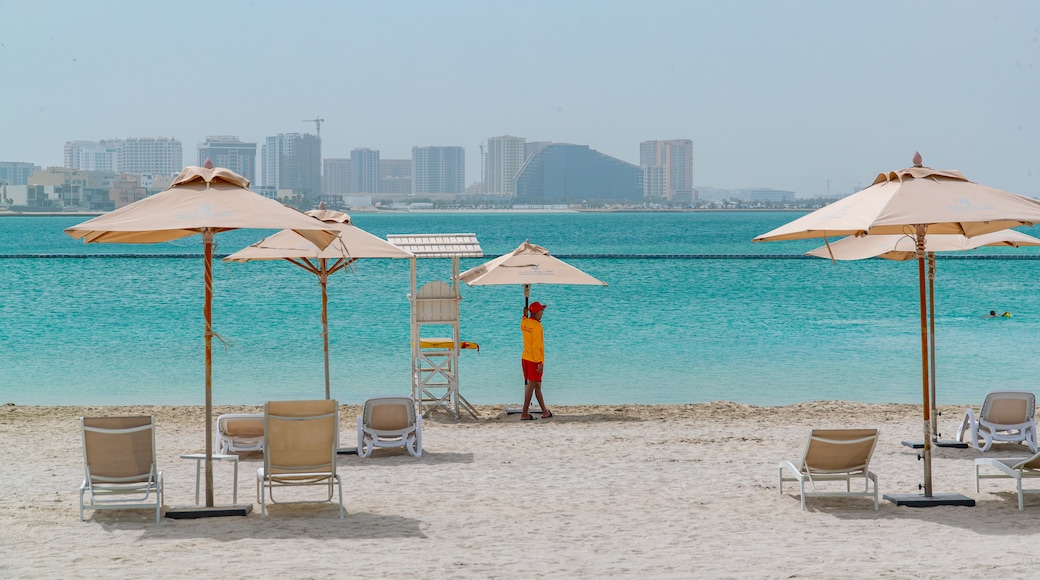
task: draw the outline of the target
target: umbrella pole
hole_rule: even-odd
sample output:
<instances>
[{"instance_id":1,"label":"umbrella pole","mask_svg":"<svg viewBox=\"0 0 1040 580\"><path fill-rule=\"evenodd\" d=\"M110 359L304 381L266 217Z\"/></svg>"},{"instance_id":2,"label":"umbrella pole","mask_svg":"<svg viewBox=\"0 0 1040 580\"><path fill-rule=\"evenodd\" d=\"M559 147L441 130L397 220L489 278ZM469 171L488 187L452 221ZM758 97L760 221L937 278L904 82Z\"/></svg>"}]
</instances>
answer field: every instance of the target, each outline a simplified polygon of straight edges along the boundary
<instances>
[{"instance_id":1,"label":"umbrella pole","mask_svg":"<svg viewBox=\"0 0 1040 580\"><path fill-rule=\"evenodd\" d=\"M934 252L928 252L928 275L929 283L928 287L929 297L929 327L930 343L929 347L930 365L930 394L931 416L931 433L934 441L939 439L937 419L939 414L937 407L936 369L935 312L935 302L934 287L936 267L936 260Z\"/></svg>"},{"instance_id":2,"label":"umbrella pole","mask_svg":"<svg viewBox=\"0 0 1040 580\"><path fill-rule=\"evenodd\" d=\"M524 284L523 286L524 290L525 302L525 311L527 310L529 306L530 286L529 284Z\"/></svg>"},{"instance_id":3,"label":"umbrella pole","mask_svg":"<svg viewBox=\"0 0 1040 580\"><path fill-rule=\"evenodd\" d=\"M328 276L326 259L321 257L320 262L319 284L320 282L322 297L322 312L321 312L324 353L325 387L325 396L326 400L330 399L330 382L329 359L328 317L327 308L328 299L327 292L327 282Z\"/></svg>"},{"instance_id":4,"label":"umbrella pole","mask_svg":"<svg viewBox=\"0 0 1040 580\"><path fill-rule=\"evenodd\" d=\"M923 485L925 497L932 497L931 464L931 422L929 369L928 365L929 355L927 298L925 286L925 225L916 225L916 254L918 263L919 283L920 318L923 407L923 424L924 436L923 451L921 457L924 463L924 480Z\"/></svg>"},{"instance_id":5,"label":"umbrella pole","mask_svg":"<svg viewBox=\"0 0 1040 580\"><path fill-rule=\"evenodd\" d=\"M211 410L212 404L212 302L213 295L212 278L212 269L214 234L212 228L207 228L202 231L205 260L204 268L205 288L204 310L205 328L204 338L205 346L205 408L206 458L205 463L206 497L206 507L214 507L214 501L212 453L213 436Z\"/></svg>"}]
</instances>

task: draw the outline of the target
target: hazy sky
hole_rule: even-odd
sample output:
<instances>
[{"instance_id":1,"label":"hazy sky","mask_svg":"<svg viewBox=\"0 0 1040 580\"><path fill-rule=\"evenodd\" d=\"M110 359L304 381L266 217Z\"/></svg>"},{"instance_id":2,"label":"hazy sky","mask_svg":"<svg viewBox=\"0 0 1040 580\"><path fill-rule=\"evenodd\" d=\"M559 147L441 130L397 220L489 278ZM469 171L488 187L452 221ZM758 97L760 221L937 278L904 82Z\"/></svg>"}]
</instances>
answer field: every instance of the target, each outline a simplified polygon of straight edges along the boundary
<instances>
[{"instance_id":1,"label":"hazy sky","mask_svg":"<svg viewBox=\"0 0 1040 580\"><path fill-rule=\"evenodd\" d=\"M694 142L694 184L721 188L770 187L811 195L846 192L869 185L877 173L909 166L914 150L920 150L927 166L960 170L971 180L1040 198L1040 1L725 1L586 0L282 1L0 0L0 160L61 166L66 140L169 136L183 142L185 164L196 164L196 146L208 135L233 135L259 144L276 133L314 132L314 124L301 121L322 116L323 157L347 157L354 147L378 148L382 158L410 158L411 146L446 145L466 147L467 184L480 180L480 144L490 136L506 135L579 144L637 164L640 140L688 138Z\"/></svg>"}]
</instances>

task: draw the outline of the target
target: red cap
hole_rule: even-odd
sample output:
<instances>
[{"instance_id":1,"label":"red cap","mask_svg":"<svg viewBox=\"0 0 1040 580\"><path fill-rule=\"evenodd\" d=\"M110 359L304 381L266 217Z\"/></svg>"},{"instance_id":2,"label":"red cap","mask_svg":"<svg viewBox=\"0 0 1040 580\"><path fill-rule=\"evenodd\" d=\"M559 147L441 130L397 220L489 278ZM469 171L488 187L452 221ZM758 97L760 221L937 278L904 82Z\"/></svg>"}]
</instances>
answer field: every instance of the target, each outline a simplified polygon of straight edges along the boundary
<instances>
[{"instance_id":1,"label":"red cap","mask_svg":"<svg viewBox=\"0 0 1040 580\"><path fill-rule=\"evenodd\" d=\"M547 306L536 301L530 304L528 308L530 313L533 314L543 311Z\"/></svg>"}]
</instances>

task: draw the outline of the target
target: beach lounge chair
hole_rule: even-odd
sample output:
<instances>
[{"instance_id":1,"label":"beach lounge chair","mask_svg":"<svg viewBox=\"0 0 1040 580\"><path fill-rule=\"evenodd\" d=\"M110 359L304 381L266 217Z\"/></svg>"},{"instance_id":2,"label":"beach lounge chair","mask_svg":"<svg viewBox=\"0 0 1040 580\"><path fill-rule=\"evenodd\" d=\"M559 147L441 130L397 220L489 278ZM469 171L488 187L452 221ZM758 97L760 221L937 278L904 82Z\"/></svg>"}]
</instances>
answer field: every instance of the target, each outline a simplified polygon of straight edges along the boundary
<instances>
[{"instance_id":1,"label":"beach lounge chair","mask_svg":"<svg viewBox=\"0 0 1040 580\"><path fill-rule=\"evenodd\" d=\"M264 414L252 414L236 413L234 414L223 414L217 417L216 426L219 449L219 454L228 454L232 452L263 451L264 429Z\"/></svg>"},{"instance_id":2,"label":"beach lounge chair","mask_svg":"<svg viewBox=\"0 0 1040 580\"><path fill-rule=\"evenodd\" d=\"M1024 493L1040 493L1040 488L1023 489L1023 479L1034 478L1040 478L1040 452L1030 457L994 458L976 458L975 463L975 474L976 492L979 492L979 483L980 479L1010 478L1016 481L1019 511L1024 510ZM988 467L996 469L1001 473L980 473L980 467Z\"/></svg>"},{"instance_id":3,"label":"beach lounge chair","mask_svg":"<svg viewBox=\"0 0 1040 580\"><path fill-rule=\"evenodd\" d=\"M154 416L134 416L130 417L81 417L84 451L85 477L80 488L80 520L84 520L84 509L111 509L154 508L157 524L160 520L163 501L163 473L157 469L154 432Z\"/></svg>"},{"instance_id":4,"label":"beach lounge chair","mask_svg":"<svg viewBox=\"0 0 1040 580\"><path fill-rule=\"evenodd\" d=\"M958 441L966 442L984 452L989 450L994 442L1025 442L1033 453L1037 453L1037 427L1035 417L1035 394L1028 391L1000 390L987 392L977 418L972 408L967 409L956 435Z\"/></svg>"},{"instance_id":5,"label":"beach lounge chair","mask_svg":"<svg viewBox=\"0 0 1040 580\"><path fill-rule=\"evenodd\" d=\"M264 418L264 466L257 470L257 498L261 505L262 517L266 516L266 500L269 494L272 503L298 503L331 502L337 487L339 492L339 508L340 518L344 517L341 479L337 472L336 462L339 438L339 410L337 400L312 400L308 401L283 401L266 403ZM321 500L279 501L275 500L275 488L321 486L327 488L327 497Z\"/></svg>"},{"instance_id":6,"label":"beach lounge chair","mask_svg":"<svg viewBox=\"0 0 1040 580\"><path fill-rule=\"evenodd\" d=\"M388 448L403 447L414 457L420 457L422 453L422 417L416 413L413 399L406 396L388 396L368 399L365 403L363 413L357 420L358 455L363 458L368 457L376 447Z\"/></svg>"},{"instance_id":7,"label":"beach lounge chair","mask_svg":"<svg viewBox=\"0 0 1040 580\"><path fill-rule=\"evenodd\" d=\"M783 482L796 480L800 485L801 506L804 511L807 497L836 496L873 496L874 510L878 511L878 488L876 474L869 471L869 463L878 439L879 429L811 429L802 458L797 465L789 461L780 461L779 466L780 493L783 494ZM817 489L818 482L845 482L845 491L824 491ZM863 478L864 491L851 490L852 480ZM785 471L790 473L785 477Z\"/></svg>"}]
</instances>

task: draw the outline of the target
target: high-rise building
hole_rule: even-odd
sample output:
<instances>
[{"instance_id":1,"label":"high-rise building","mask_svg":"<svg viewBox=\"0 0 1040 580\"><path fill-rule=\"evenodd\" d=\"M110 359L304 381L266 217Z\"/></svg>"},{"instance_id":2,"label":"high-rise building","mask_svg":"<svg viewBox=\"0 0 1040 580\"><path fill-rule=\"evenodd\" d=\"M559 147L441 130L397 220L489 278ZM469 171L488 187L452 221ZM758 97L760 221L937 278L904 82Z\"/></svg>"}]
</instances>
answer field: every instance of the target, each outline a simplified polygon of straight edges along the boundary
<instances>
[{"instance_id":1,"label":"high-rise building","mask_svg":"<svg viewBox=\"0 0 1040 580\"><path fill-rule=\"evenodd\" d=\"M551 203L593 200L626 201L641 200L643 196L642 172L639 167L593 150L584 145L548 143L528 159L515 178L516 201L531 203Z\"/></svg>"},{"instance_id":2,"label":"high-rise building","mask_svg":"<svg viewBox=\"0 0 1040 580\"><path fill-rule=\"evenodd\" d=\"M487 138L487 151L485 159L485 175L484 192L491 195L516 196L515 179L521 167L525 161L525 139L520 137L505 136Z\"/></svg>"},{"instance_id":3,"label":"high-rise building","mask_svg":"<svg viewBox=\"0 0 1040 580\"><path fill-rule=\"evenodd\" d=\"M207 136L205 143L199 143L197 147L199 167L204 165L206 159L210 159L214 166L226 168L247 178L251 184L256 182L256 143L247 143L240 141L238 136Z\"/></svg>"},{"instance_id":4,"label":"high-rise building","mask_svg":"<svg viewBox=\"0 0 1040 580\"><path fill-rule=\"evenodd\" d=\"M358 148L351 151L353 193L380 193L380 166L379 151L365 148Z\"/></svg>"},{"instance_id":5,"label":"high-rise building","mask_svg":"<svg viewBox=\"0 0 1040 580\"><path fill-rule=\"evenodd\" d=\"M27 185L29 176L35 171L40 171L40 167L28 162L0 162L0 185Z\"/></svg>"},{"instance_id":6,"label":"high-rise building","mask_svg":"<svg viewBox=\"0 0 1040 580\"><path fill-rule=\"evenodd\" d=\"M295 195L318 196L321 192L321 138L308 134L289 133L268 137L261 150L263 181L263 185L278 190L291 190Z\"/></svg>"},{"instance_id":7,"label":"high-rise building","mask_svg":"<svg viewBox=\"0 0 1040 580\"><path fill-rule=\"evenodd\" d=\"M118 171L120 140L107 140L102 142L86 141L67 141L64 146L64 168L78 169L86 171L105 171L114 172Z\"/></svg>"},{"instance_id":8,"label":"high-rise building","mask_svg":"<svg viewBox=\"0 0 1040 580\"><path fill-rule=\"evenodd\" d=\"M412 147L412 193L417 194L456 194L465 192L465 151L463 147L455 146Z\"/></svg>"},{"instance_id":9,"label":"high-rise building","mask_svg":"<svg viewBox=\"0 0 1040 580\"><path fill-rule=\"evenodd\" d=\"M176 175L180 173L184 166L182 144L178 139L163 137L150 137L146 138L129 138L115 141L118 152L117 173L141 174ZM100 144L111 144L113 141L101 141Z\"/></svg>"},{"instance_id":10,"label":"high-rise building","mask_svg":"<svg viewBox=\"0 0 1040 580\"><path fill-rule=\"evenodd\" d=\"M411 159L380 159L379 163L380 175L380 193L398 195L410 195L412 192L412 184L413 176Z\"/></svg>"},{"instance_id":11,"label":"high-rise building","mask_svg":"<svg viewBox=\"0 0 1040 580\"><path fill-rule=\"evenodd\" d=\"M693 150L692 141L688 139L668 140L645 141L640 143L640 166L643 172L644 196L679 201L692 201L697 199L693 184Z\"/></svg>"},{"instance_id":12,"label":"high-rise building","mask_svg":"<svg viewBox=\"0 0 1040 580\"><path fill-rule=\"evenodd\" d=\"M352 181L351 160L348 158L327 158L323 160L322 190L324 195L341 195L349 193L353 193L352 188Z\"/></svg>"}]
</instances>

